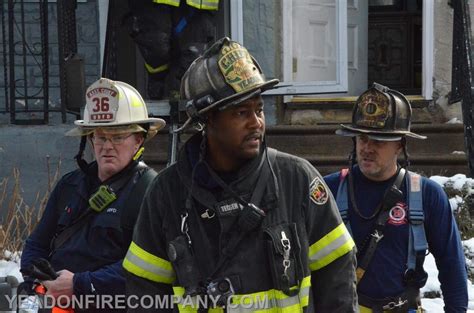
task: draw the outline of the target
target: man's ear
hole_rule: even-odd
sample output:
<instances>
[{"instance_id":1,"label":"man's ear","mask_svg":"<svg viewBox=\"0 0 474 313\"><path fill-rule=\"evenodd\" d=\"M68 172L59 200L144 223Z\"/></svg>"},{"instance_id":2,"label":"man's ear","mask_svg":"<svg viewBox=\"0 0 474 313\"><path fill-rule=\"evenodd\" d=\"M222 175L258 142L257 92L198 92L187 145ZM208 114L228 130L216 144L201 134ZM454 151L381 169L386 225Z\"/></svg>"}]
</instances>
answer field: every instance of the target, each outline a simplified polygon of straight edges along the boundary
<instances>
[{"instance_id":1,"label":"man's ear","mask_svg":"<svg viewBox=\"0 0 474 313\"><path fill-rule=\"evenodd\" d=\"M145 140L145 135L142 133L136 133L132 135L135 136L136 145L136 149L138 152L138 150L143 144Z\"/></svg>"},{"instance_id":2,"label":"man's ear","mask_svg":"<svg viewBox=\"0 0 474 313\"><path fill-rule=\"evenodd\" d=\"M397 154L401 154L403 151L403 145L402 141L398 141L398 145Z\"/></svg>"}]
</instances>

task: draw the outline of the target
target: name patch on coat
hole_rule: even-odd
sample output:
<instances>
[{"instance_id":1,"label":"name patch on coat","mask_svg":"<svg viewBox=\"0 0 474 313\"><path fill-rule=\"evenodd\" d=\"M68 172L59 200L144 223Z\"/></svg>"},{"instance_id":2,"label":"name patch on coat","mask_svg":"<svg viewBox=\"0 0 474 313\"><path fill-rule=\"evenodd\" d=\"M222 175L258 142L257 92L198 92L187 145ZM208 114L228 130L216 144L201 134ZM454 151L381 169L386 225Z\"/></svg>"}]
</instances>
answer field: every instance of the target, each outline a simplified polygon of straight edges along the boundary
<instances>
[{"instance_id":1,"label":"name patch on coat","mask_svg":"<svg viewBox=\"0 0 474 313\"><path fill-rule=\"evenodd\" d=\"M319 205L322 205L326 203L329 197L328 192L325 186L320 177L317 177L311 182L310 187L310 199L315 203Z\"/></svg>"},{"instance_id":2,"label":"name patch on coat","mask_svg":"<svg viewBox=\"0 0 474 313\"><path fill-rule=\"evenodd\" d=\"M222 216L229 215L233 215L241 211L242 207L242 205L238 203L233 199L229 199L223 201L216 204L216 208L219 215Z\"/></svg>"}]
</instances>

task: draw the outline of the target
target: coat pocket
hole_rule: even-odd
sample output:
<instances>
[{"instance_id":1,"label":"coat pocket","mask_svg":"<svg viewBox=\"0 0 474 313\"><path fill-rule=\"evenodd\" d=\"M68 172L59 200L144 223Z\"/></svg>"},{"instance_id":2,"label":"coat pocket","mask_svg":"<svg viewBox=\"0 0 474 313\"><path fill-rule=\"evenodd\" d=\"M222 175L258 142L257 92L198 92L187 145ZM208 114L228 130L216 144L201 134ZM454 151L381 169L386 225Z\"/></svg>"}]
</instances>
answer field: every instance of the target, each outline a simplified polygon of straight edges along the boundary
<instances>
[{"instance_id":1,"label":"coat pocket","mask_svg":"<svg viewBox=\"0 0 474 313\"><path fill-rule=\"evenodd\" d=\"M287 224L283 224L271 226L265 229L266 239L266 248L274 285L277 289L282 291L286 294L292 296L298 292L298 287L303 277L303 272L301 258L301 248L297 228L295 223L289 223Z\"/></svg>"}]
</instances>

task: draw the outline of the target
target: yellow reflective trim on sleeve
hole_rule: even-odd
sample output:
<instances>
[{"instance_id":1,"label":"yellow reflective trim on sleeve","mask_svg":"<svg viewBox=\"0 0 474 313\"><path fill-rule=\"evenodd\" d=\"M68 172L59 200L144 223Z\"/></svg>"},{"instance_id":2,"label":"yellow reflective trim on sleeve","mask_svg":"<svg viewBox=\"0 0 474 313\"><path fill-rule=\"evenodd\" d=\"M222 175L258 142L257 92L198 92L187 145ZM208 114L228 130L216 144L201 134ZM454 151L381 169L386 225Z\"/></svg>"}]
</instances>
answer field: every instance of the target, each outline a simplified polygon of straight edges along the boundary
<instances>
[{"instance_id":1,"label":"yellow reflective trim on sleeve","mask_svg":"<svg viewBox=\"0 0 474 313\"><path fill-rule=\"evenodd\" d=\"M219 0L187 0L187 4L192 7L199 9L206 10L218 10Z\"/></svg>"},{"instance_id":2,"label":"yellow reflective trim on sleeve","mask_svg":"<svg viewBox=\"0 0 474 313\"><path fill-rule=\"evenodd\" d=\"M145 67L148 72L148 73L153 74L159 73L165 71L169 69L169 65L167 64L162 65L155 68L154 68L150 65L147 63L145 63Z\"/></svg>"},{"instance_id":3,"label":"yellow reflective trim on sleeve","mask_svg":"<svg viewBox=\"0 0 474 313\"><path fill-rule=\"evenodd\" d=\"M123 264L124 269L133 274L140 277L156 282L170 284L174 282L175 278L175 274L173 269L171 263L148 252L141 248L132 241L126 256L124 259Z\"/></svg>"},{"instance_id":4,"label":"yellow reflective trim on sleeve","mask_svg":"<svg viewBox=\"0 0 474 313\"><path fill-rule=\"evenodd\" d=\"M154 3L160 4L164 4L171 5L177 7L179 7L180 1L181 0L153 0Z\"/></svg>"},{"instance_id":5,"label":"yellow reflective trim on sleeve","mask_svg":"<svg viewBox=\"0 0 474 313\"><path fill-rule=\"evenodd\" d=\"M327 265L352 250L355 244L344 223L342 223L314 244L309 247L309 258L310 268L312 271L317 270Z\"/></svg>"}]
</instances>

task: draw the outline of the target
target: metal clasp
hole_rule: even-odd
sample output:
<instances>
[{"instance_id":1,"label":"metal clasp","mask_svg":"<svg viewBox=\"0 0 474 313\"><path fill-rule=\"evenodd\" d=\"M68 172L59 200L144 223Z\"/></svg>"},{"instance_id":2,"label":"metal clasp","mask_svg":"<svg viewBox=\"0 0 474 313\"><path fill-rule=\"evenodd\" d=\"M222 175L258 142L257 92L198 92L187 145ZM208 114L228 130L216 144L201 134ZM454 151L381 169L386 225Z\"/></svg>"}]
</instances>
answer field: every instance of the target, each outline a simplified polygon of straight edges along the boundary
<instances>
[{"instance_id":1,"label":"metal clasp","mask_svg":"<svg viewBox=\"0 0 474 313\"><path fill-rule=\"evenodd\" d=\"M284 257L283 263L284 271L284 275L287 276L287 271L291 264L290 257L291 246L290 241L287 237L285 232L283 230L281 233L282 240L281 238L281 243L283 247L283 259Z\"/></svg>"},{"instance_id":2,"label":"metal clasp","mask_svg":"<svg viewBox=\"0 0 474 313\"><path fill-rule=\"evenodd\" d=\"M408 302L408 300L403 300L400 298L399 297L398 302L390 302L382 307L384 311L385 310L392 310L398 308L402 306Z\"/></svg>"},{"instance_id":3,"label":"metal clasp","mask_svg":"<svg viewBox=\"0 0 474 313\"><path fill-rule=\"evenodd\" d=\"M212 211L208 209L206 209L204 213L201 214L201 218L203 218L212 219L215 215L216 214Z\"/></svg>"},{"instance_id":4,"label":"metal clasp","mask_svg":"<svg viewBox=\"0 0 474 313\"><path fill-rule=\"evenodd\" d=\"M186 236L188 240L188 243L191 247L192 242L189 233L188 234L189 229L188 222L187 224L188 213L186 212L185 214L181 214L181 230L182 234L186 235Z\"/></svg>"},{"instance_id":5,"label":"metal clasp","mask_svg":"<svg viewBox=\"0 0 474 313\"><path fill-rule=\"evenodd\" d=\"M377 243L385 236L383 234L378 232L378 230L374 230L376 231L372 234L370 235L373 237L374 237Z\"/></svg>"}]
</instances>

